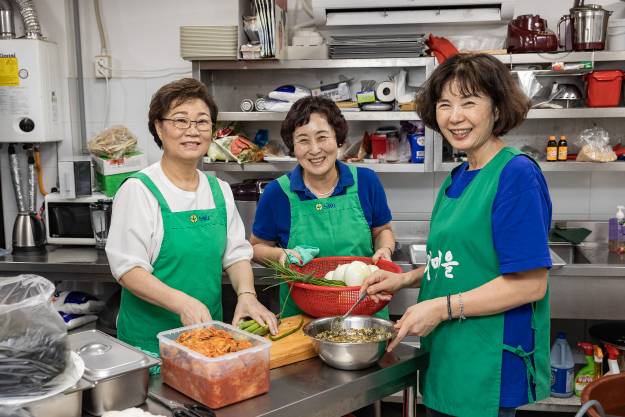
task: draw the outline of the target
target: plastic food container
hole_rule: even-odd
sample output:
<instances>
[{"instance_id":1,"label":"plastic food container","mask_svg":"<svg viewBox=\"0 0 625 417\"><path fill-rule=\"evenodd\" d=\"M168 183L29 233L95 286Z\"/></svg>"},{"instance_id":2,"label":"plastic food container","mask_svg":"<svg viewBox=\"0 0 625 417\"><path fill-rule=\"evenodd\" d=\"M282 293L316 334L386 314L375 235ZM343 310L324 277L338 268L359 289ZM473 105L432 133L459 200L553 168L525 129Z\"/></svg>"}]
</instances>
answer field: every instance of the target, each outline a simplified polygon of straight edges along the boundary
<instances>
[{"instance_id":1,"label":"plastic food container","mask_svg":"<svg viewBox=\"0 0 625 417\"><path fill-rule=\"evenodd\" d=\"M164 382L189 397L211 408L219 408L234 403L268 392L269 388L270 354L271 343L265 339L242 331L220 321L211 321L201 324L179 328L162 332L158 334L162 364L161 373ZM204 327L214 327L218 329L227 331L235 340L249 340L253 347L214 358L210 358L177 343L175 339L183 332Z\"/></svg>"},{"instance_id":2,"label":"plastic food container","mask_svg":"<svg viewBox=\"0 0 625 417\"><path fill-rule=\"evenodd\" d=\"M621 96L621 89L623 74L623 72L619 70L605 70L601 71L594 71L588 75L587 81L588 85L587 104L590 107L615 107L619 105Z\"/></svg>"}]
</instances>

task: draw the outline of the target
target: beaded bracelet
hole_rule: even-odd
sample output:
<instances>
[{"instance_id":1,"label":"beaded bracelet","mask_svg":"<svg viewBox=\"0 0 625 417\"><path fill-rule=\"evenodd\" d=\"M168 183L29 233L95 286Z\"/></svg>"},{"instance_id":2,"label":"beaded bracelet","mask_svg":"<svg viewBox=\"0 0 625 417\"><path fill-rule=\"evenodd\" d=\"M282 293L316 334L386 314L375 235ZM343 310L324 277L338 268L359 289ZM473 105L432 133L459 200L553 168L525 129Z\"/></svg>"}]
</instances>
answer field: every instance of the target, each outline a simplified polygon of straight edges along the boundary
<instances>
[{"instance_id":1,"label":"beaded bracelet","mask_svg":"<svg viewBox=\"0 0 625 417\"><path fill-rule=\"evenodd\" d=\"M466 320L466 316L464 314L464 304L463 302L461 293L458 293L459 303L459 310L460 310L458 319L460 320L458 321Z\"/></svg>"},{"instance_id":2,"label":"beaded bracelet","mask_svg":"<svg viewBox=\"0 0 625 417\"><path fill-rule=\"evenodd\" d=\"M451 298L451 294L448 294L447 297L447 306L448 316L448 320L452 320L453 316L452 318Z\"/></svg>"}]
</instances>

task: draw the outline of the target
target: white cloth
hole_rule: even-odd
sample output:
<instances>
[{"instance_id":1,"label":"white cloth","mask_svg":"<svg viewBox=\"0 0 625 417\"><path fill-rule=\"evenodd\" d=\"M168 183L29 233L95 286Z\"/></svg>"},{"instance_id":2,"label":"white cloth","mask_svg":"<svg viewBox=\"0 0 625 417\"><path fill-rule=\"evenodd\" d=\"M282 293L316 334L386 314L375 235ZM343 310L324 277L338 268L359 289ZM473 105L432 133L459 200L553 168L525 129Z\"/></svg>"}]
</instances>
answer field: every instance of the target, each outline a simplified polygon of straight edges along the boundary
<instances>
[{"instance_id":1,"label":"white cloth","mask_svg":"<svg viewBox=\"0 0 625 417\"><path fill-rule=\"evenodd\" d=\"M106 251L112 274L117 279L135 267L140 267L152 273L153 269L152 265L158 256L164 234L162 218L158 202L152 193L140 180L132 178L126 181L118 191L114 199L111 224L106 246ZM151 179L164 197L172 212L211 209L215 207L211 189L205 174L199 171L199 185L195 192L184 191L177 187L165 176L159 161L141 171ZM225 251L221 261L224 269L241 260L251 260L253 253L251 245L245 238L244 225L236 208L233 195L229 184L218 179L226 203L227 219L227 241Z\"/></svg>"}]
</instances>

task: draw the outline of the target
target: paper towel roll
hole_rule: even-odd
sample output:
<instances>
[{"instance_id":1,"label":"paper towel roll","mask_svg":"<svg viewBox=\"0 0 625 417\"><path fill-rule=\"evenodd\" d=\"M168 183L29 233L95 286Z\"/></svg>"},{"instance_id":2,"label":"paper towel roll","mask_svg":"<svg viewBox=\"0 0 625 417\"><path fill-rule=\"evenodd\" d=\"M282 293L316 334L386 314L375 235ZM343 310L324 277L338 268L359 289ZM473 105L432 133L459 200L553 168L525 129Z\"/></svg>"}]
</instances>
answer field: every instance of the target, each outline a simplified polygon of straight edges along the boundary
<instances>
[{"instance_id":1,"label":"paper towel roll","mask_svg":"<svg viewBox=\"0 0 625 417\"><path fill-rule=\"evenodd\" d=\"M375 90L375 94L378 101L385 102L390 102L394 101L396 97L395 86L394 82L389 81L385 81L377 84Z\"/></svg>"}]
</instances>

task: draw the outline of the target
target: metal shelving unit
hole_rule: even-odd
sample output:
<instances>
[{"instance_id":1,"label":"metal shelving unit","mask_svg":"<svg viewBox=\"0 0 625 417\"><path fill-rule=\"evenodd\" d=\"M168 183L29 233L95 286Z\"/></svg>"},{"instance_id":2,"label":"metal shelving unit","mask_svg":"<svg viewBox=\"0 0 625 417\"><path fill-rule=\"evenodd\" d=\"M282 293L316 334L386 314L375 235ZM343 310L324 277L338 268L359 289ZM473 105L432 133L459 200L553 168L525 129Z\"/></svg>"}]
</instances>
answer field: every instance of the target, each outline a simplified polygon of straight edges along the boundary
<instances>
[{"instance_id":1,"label":"metal shelving unit","mask_svg":"<svg viewBox=\"0 0 625 417\"><path fill-rule=\"evenodd\" d=\"M412 111L343 111L342 114L347 121L397 121L420 120L416 112ZM220 112L218 115L218 120L223 121L246 121L250 122L255 121L283 121L286 116L286 112Z\"/></svg>"},{"instance_id":2,"label":"metal shelving unit","mask_svg":"<svg viewBox=\"0 0 625 417\"><path fill-rule=\"evenodd\" d=\"M512 65L519 64L528 64L562 62L567 63L587 61L598 62L625 61L625 51L590 51L588 52L566 52L544 53L510 54L498 55L493 55L498 59L504 63Z\"/></svg>"},{"instance_id":3,"label":"metal shelving unit","mask_svg":"<svg viewBox=\"0 0 625 417\"><path fill-rule=\"evenodd\" d=\"M232 98L242 94L242 89L258 88L258 85L269 85L276 82L300 80L305 85L313 80L326 82L339 74L348 75L354 71L361 76L369 72L396 68L420 69L427 77L436 66L435 58L430 57L414 58L345 59L331 60L300 60L216 61L196 61L192 63L194 77L202 80L213 88L214 95L230 100L224 108L231 109L237 108ZM499 60L511 66L527 64L549 64L555 62L570 63L588 61L605 66L613 61L619 67L625 67L625 51L596 51L592 52L565 52L493 55ZM442 138L427 128L426 133L426 161L425 165L407 164L360 164L380 172L399 172L414 173L438 171L450 171L457 163L442 161ZM527 120L562 119L598 119L625 118L625 107L607 108L531 109L527 116ZM385 111L381 112L365 111L354 112L346 111L342 113L349 122L395 122L420 119L415 111ZM579 171L583 172L602 171L614 172L625 171L625 165L619 162L609 163L581 163L570 161L562 163L541 163L542 170L556 172ZM278 123L285 119L286 112L255 112L223 111L218 116L219 120L249 123ZM207 169L232 172L283 172L291 168L294 163L262 163L240 166L233 163L206 165ZM229 88L229 81L234 74L239 74L238 82L244 81L240 76L254 74L253 80L238 86L235 80ZM555 71L553 75L567 75L567 71L559 74Z\"/></svg>"},{"instance_id":4,"label":"metal shelving unit","mask_svg":"<svg viewBox=\"0 0 625 417\"><path fill-rule=\"evenodd\" d=\"M239 164L232 162L207 162L206 157L202 168L207 171L236 172L275 172L277 173L291 171L295 166L297 162L266 162ZM419 173L426 172L424 164L404 163L350 163L350 165L369 168L380 173Z\"/></svg>"},{"instance_id":5,"label":"metal shelving unit","mask_svg":"<svg viewBox=\"0 0 625 417\"><path fill-rule=\"evenodd\" d=\"M574 161L558 162L545 162L543 161L538 163L544 172L568 172L572 171L579 172L625 172L625 162L621 161L609 162L610 163L588 162L578 162ZM437 167L436 171L448 172L461 163L459 162L443 162Z\"/></svg>"},{"instance_id":6,"label":"metal shelving unit","mask_svg":"<svg viewBox=\"0 0 625 417\"><path fill-rule=\"evenodd\" d=\"M625 118L625 107L615 107L613 108L580 108L558 109L534 109L530 110L527 116L527 119L575 119L598 118Z\"/></svg>"}]
</instances>

